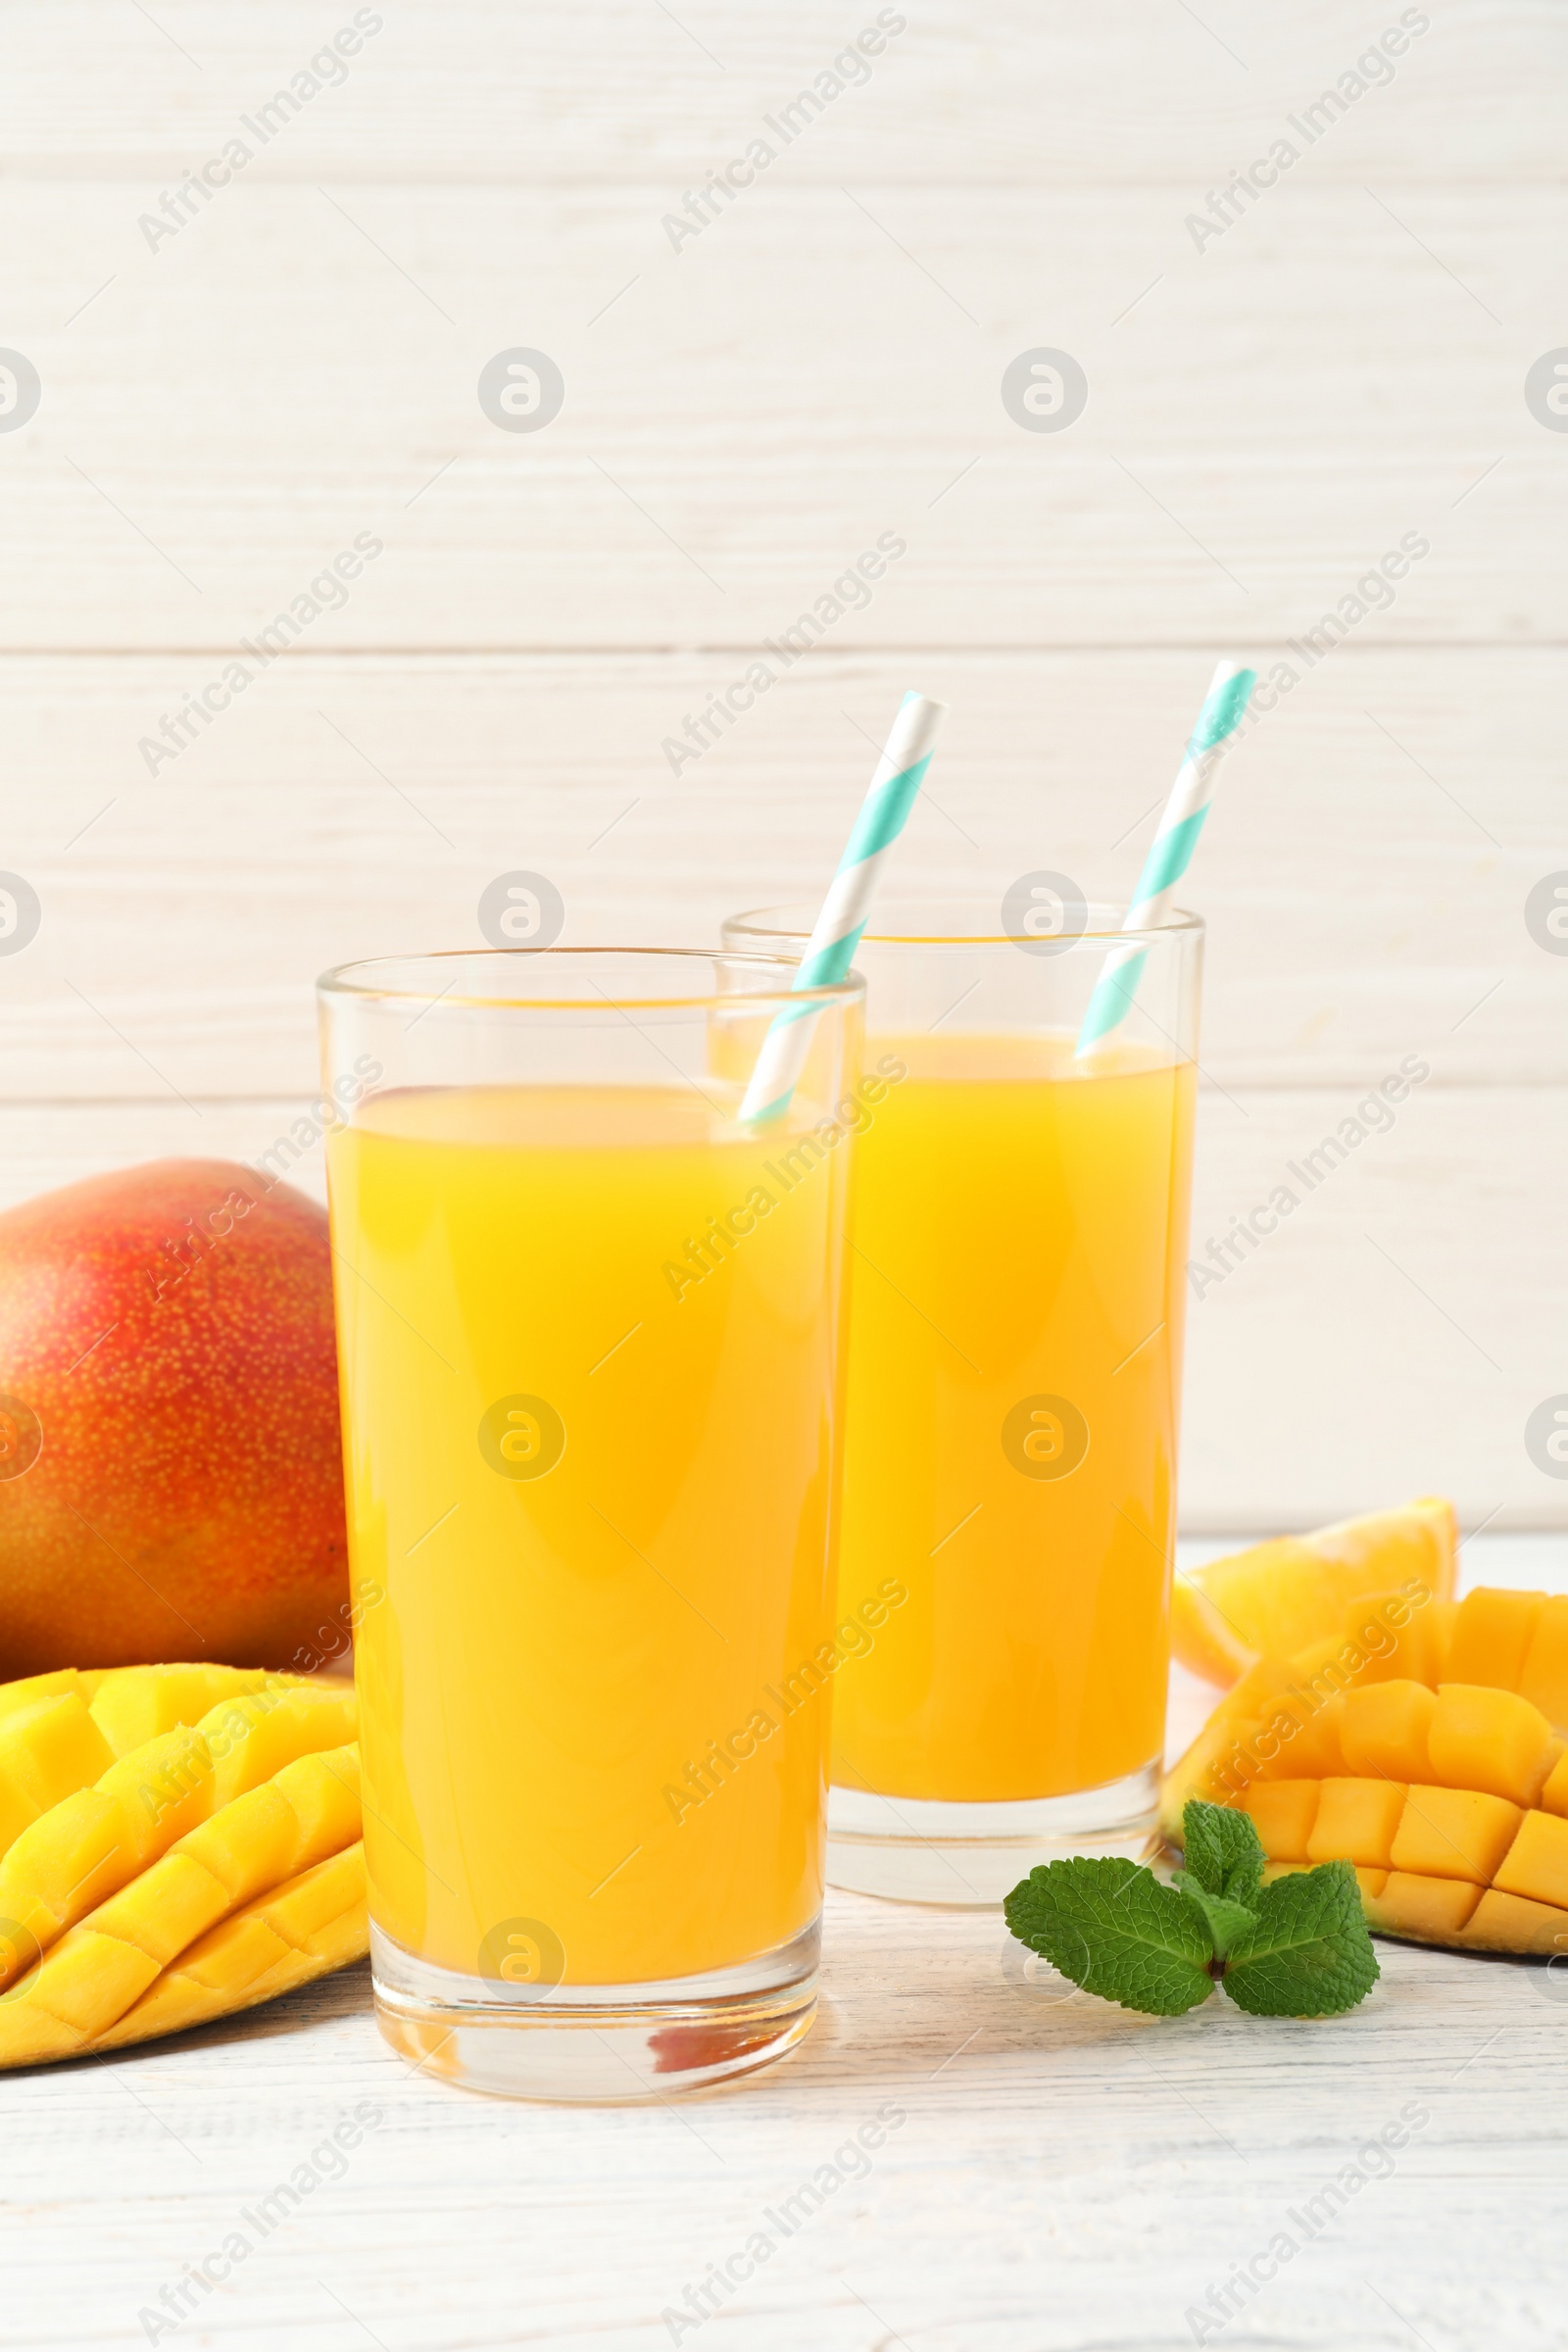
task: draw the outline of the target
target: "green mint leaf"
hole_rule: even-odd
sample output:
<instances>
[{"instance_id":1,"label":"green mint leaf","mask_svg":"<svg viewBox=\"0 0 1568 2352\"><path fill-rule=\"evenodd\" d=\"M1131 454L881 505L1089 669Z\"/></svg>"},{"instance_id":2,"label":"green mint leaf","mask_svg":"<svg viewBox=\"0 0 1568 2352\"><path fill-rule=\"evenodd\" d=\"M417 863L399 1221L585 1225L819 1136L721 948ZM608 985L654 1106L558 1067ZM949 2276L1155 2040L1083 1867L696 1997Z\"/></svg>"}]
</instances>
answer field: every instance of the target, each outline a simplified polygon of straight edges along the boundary
<instances>
[{"instance_id":1,"label":"green mint leaf","mask_svg":"<svg viewBox=\"0 0 1568 2352\"><path fill-rule=\"evenodd\" d=\"M1082 1988L1133 2010L1153 2015L1180 2015L1209 1997L1213 1982L1208 1966L1213 1946L1200 1914L1172 1887L1158 1882L1149 1869L1119 1857L1074 1857L1036 1867L1006 1897L1004 1908L1009 1932Z\"/></svg>"},{"instance_id":2,"label":"green mint leaf","mask_svg":"<svg viewBox=\"0 0 1568 2352\"><path fill-rule=\"evenodd\" d=\"M1252 2015L1318 2017L1348 2011L1366 1995L1380 1972L1363 1917L1354 1870L1348 1862L1333 1861L1308 1872L1286 1875L1262 1888L1250 1936L1233 1945L1222 1986L1236 2004Z\"/></svg>"},{"instance_id":3,"label":"green mint leaf","mask_svg":"<svg viewBox=\"0 0 1568 2352\"><path fill-rule=\"evenodd\" d=\"M1187 1871L1204 1892L1256 1908L1265 1854L1254 1825L1247 1813L1195 1798L1188 1801L1182 1819Z\"/></svg>"},{"instance_id":4,"label":"green mint leaf","mask_svg":"<svg viewBox=\"0 0 1568 2352\"><path fill-rule=\"evenodd\" d=\"M1215 1957L1224 1961L1239 1943L1246 1943L1256 1923L1256 1914L1250 1904L1206 1891L1190 1872L1178 1872L1173 1883L1181 1894L1198 1912L1209 1936Z\"/></svg>"}]
</instances>

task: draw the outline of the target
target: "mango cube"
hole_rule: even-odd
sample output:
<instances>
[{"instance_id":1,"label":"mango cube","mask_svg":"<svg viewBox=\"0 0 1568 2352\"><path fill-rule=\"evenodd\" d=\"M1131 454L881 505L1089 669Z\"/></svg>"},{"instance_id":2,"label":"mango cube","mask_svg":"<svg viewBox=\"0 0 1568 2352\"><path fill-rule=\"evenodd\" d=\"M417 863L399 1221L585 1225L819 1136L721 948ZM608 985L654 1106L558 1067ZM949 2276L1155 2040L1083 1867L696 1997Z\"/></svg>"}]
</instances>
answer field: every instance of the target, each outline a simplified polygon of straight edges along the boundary
<instances>
[{"instance_id":1,"label":"mango cube","mask_svg":"<svg viewBox=\"0 0 1568 2352\"><path fill-rule=\"evenodd\" d=\"M1541 1792L1539 1803L1544 1810L1561 1817L1568 1817L1568 1749L1556 1759Z\"/></svg>"},{"instance_id":2,"label":"mango cube","mask_svg":"<svg viewBox=\"0 0 1568 2352\"><path fill-rule=\"evenodd\" d=\"M85 1704L91 1694L82 1688L86 1679L76 1669L68 1668L48 1672L0 1685L0 1721L45 1697L67 1691L82 1696Z\"/></svg>"},{"instance_id":3,"label":"mango cube","mask_svg":"<svg viewBox=\"0 0 1568 2352\"><path fill-rule=\"evenodd\" d=\"M1384 1776L1403 1782L1426 1780L1431 1772L1428 1745L1429 1728L1438 1703L1433 1691L1414 1680L1391 1680L1352 1690L1346 1696L1340 1740L1346 1765L1351 1773L1364 1776Z\"/></svg>"},{"instance_id":4,"label":"mango cube","mask_svg":"<svg viewBox=\"0 0 1568 2352\"><path fill-rule=\"evenodd\" d=\"M1318 1811L1306 1842L1306 1857L1312 1864L1342 1858L1368 1868L1388 1867L1405 1797L1403 1785L1371 1778L1333 1777L1321 1781Z\"/></svg>"},{"instance_id":5,"label":"mango cube","mask_svg":"<svg viewBox=\"0 0 1568 2352\"><path fill-rule=\"evenodd\" d=\"M272 1785L289 1805L298 1823L298 1840L289 1866L293 1876L352 1843L359 1836L362 1814L359 1748L352 1744L296 1759L277 1774Z\"/></svg>"},{"instance_id":6,"label":"mango cube","mask_svg":"<svg viewBox=\"0 0 1568 2352\"><path fill-rule=\"evenodd\" d=\"M227 1888L190 1853L168 1853L96 1909L92 1923L104 1932L135 1945L165 1968L193 1940L225 1916L231 1904Z\"/></svg>"},{"instance_id":7,"label":"mango cube","mask_svg":"<svg viewBox=\"0 0 1568 2352\"><path fill-rule=\"evenodd\" d=\"M1353 1681L1358 1690L1389 1681L1414 1681L1433 1688L1446 1661L1448 1635L1456 1604L1430 1599L1423 1601L1401 1593L1386 1595L1382 1600L1352 1608L1347 1613L1345 1639L1358 1645L1365 1661Z\"/></svg>"},{"instance_id":8,"label":"mango cube","mask_svg":"<svg viewBox=\"0 0 1568 2352\"><path fill-rule=\"evenodd\" d=\"M1568 1735L1568 1594L1547 1596L1538 1616L1517 1686L1520 1694L1535 1704L1558 1731Z\"/></svg>"},{"instance_id":9,"label":"mango cube","mask_svg":"<svg viewBox=\"0 0 1568 2352\"><path fill-rule=\"evenodd\" d=\"M114 2025L95 2039L93 2048L104 2048L180 2031L280 1993L363 1956L366 1948L364 1848L359 1842L264 1896L201 1939ZM228 1931L243 1928L259 1919L272 1939L258 1943ZM243 1988L236 1987L234 1971L247 1976ZM257 1960L263 1963L260 1974L248 1973Z\"/></svg>"},{"instance_id":10,"label":"mango cube","mask_svg":"<svg viewBox=\"0 0 1568 2352\"><path fill-rule=\"evenodd\" d=\"M1522 1805L1533 1804L1541 1790L1550 1767L1553 1740L1549 1724L1540 1710L1513 1691L1450 1682L1441 1687L1427 1740L1435 1778L1449 1787L1484 1790Z\"/></svg>"},{"instance_id":11,"label":"mango cube","mask_svg":"<svg viewBox=\"0 0 1568 2352\"><path fill-rule=\"evenodd\" d=\"M253 1915L227 1921L216 1929L180 1962L178 1974L206 1987L242 1993L253 1982L289 1955L291 1947L263 1918Z\"/></svg>"},{"instance_id":12,"label":"mango cube","mask_svg":"<svg viewBox=\"0 0 1568 2352\"><path fill-rule=\"evenodd\" d=\"M70 1690L45 1695L0 1719L0 1849L8 1848L23 1830L65 1797L92 1784L114 1759L79 1693Z\"/></svg>"},{"instance_id":13,"label":"mango cube","mask_svg":"<svg viewBox=\"0 0 1568 2352\"><path fill-rule=\"evenodd\" d=\"M305 1688L272 1686L215 1709L200 1725L214 1758L214 1810L270 1780L283 1767L301 1755L339 1746L357 1737L357 1703L353 1686Z\"/></svg>"},{"instance_id":14,"label":"mango cube","mask_svg":"<svg viewBox=\"0 0 1568 2352\"><path fill-rule=\"evenodd\" d=\"M1527 1656L1545 1598L1544 1593L1482 1587L1470 1592L1458 1606L1445 1679L1457 1683L1488 1686L1510 1691L1519 1690Z\"/></svg>"},{"instance_id":15,"label":"mango cube","mask_svg":"<svg viewBox=\"0 0 1568 2352\"><path fill-rule=\"evenodd\" d=\"M46 1942L80 1918L130 1875L136 1864L125 1848L131 1843L126 1807L114 1797L89 1788L76 1791L34 1822L13 1844L0 1864L0 1916L24 1920L32 1928L40 1910L52 1924L42 1937Z\"/></svg>"},{"instance_id":16,"label":"mango cube","mask_svg":"<svg viewBox=\"0 0 1568 2352\"><path fill-rule=\"evenodd\" d=\"M1261 1739L1254 1737L1253 1747L1260 1757L1258 1780L1319 1779L1344 1772L1340 1729L1346 1699L1338 1691L1322 1700L1309 1690L1282 1703L1262 1730ZM1271 1748L1273 1752L1264 1756L1263 1747Z\"/></svg>"},{"instance_id":17,"label":"mango cube","mask_svg":"<svg viewBox=\"0 0 1568 2352\"><path fill-rule=\"evenodd\" d=\"M41 2008L86 2038L111 2023L141 1995L160 1973L159 1963L138 1948L85 1926L73 1929L44 1956L32 1978L12 1994L13 2005Z\"/></svg>"},{"instance_id":18,"label":"mango cube","mask_svg":"<svg viewBox=\"0 0 1568 2352\"><path fill-rule=\"evenodd\" d=\"M1320 1783L1312 1780L1268 1782L1248 1789L1241 1806L1250 1817L1266 1852L1272 1860L1304 1862L1307 1858L1307 1843L1318 1812Z\"/></svg>"},{"instance_id":19,"label":"mango cube","mask_svg":"<svg viewBox=\"0 0 1568 2352\"><path fill-rule=\"evenodd\" d=\"M1392 1849L1392 1868L1400 1873L1467 1880L1478 1886L1488 1885L1515 1836L1522 1816L1520 1807L1494 1794L1480 1791L1422 1786L1410 1788Z\"/></svg>"},{"instance_id":20,"label":"mango cube","mask_svg":"<svg viewBox=\"0 0 1568 2352\"><path fill-rule=\"evenodd\" d=\"M1374 1895L1370 1918L1384 1933L1436 1942L1447 1942L1466 1926L1481 1897L1481 1886L1464 1880L1396 1871L1390 1872L1381 1889Z\"/></svg>"},{"instance_id":21,"label":"mango cube","mask_svg":"<svg viewBox=\"0 0 1568 2352\"><path fill-rule=\"evenodd\" d=\"M1479 1948L1513 1953L1534 1953L1555 1958L1568 1955L1568 1910L1492 1888L1484 1892L1468 1924L1465 1936L1466 1942ZM1556 1975L1568 1974L1568 1963Z\"/></svg>"},{"instance_id":22,"label":"mango cube","mask_svg":"<svg viewBox=\"0 0 1568 2352\"><path fill-rule=\"evenodd\" d=\"M1568 1909L1568 1820L1546 1812L1531 1811L1525 1814L1515 1838L1492 1881L1498 1890Z\"/></svg>"},{"instance_id":23,"label":"mango cube","mask_svg":"<svg viewBox=\"0 0 1568 2352\"><path fill-rule=\"evenodd\" d=\"M136 1869L142 1868L208 1816L213 1801L213 1764L203 1735L186 1725L154 1737L114 1763L97 1784L100 1792L121 1799L133 1834Z\"/></svg>"},{"instance_id":24,"label":"mango cube","mask_svg":"<svg viewBox=\"0 0 1568 2352\"><path fill-rule=\"evenodd\" d=\"M172 1851L191 1854L221 1883L236 1905L289 1875L300 1838L299 1819L274 1786L262 1786L224 1807L179 1841Z\"/></svg>"},{"instance_id":25,"label":"mango cube","mask_svg":"<svg viewBox=\"0 0 1568 2352\"><path fill-rule=\"evenodd\" d=\"M238 1669L221 1664L173 1664L111 1669L101 1676L91 1702L91 1713L115 1756L121 1756L180 1726L194 1726L220 1701L260 1689L267 1678L263 1669Z\"/></svg>"}]
</instances>

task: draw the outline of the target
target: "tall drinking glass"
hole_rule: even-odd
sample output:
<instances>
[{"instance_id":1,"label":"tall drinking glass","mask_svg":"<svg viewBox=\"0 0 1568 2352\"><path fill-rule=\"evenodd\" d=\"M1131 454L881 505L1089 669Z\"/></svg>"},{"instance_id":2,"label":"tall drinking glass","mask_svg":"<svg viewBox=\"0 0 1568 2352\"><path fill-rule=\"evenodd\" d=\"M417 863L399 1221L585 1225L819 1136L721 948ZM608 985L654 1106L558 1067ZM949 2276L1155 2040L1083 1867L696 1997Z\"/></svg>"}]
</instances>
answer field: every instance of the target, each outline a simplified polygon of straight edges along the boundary
<instances>
[{"instance_id":1,"label":"tall drinking glass","mask_svg":"<svg viewBox=\"0 0 1568 2352\"><path fill-rule=\"evenodd\" d=\"M1180 913L1146 934L1122 934L1119 909L1073 905L1058 876L1024 876L1004 901L879 902L855 958L867 983L866 1109L857 1166L840 1619L862 1628L861 1647L835 1673L828 1875L832 1883L887 1896L958 1904L994 1903L1036 1863L1073 1852L1142 1854L1153 1829L1164 1723L1201 924ZM1074 1046L1092 989L1114 950L1143 954L1129 1017L1081 1058ZM776 908L732 919L724 933L731 948L799 954L808 911Z\"/></svg>"},{"instance_id":2,"label":"tall drinking glass","mask_svg":"<svg viewBox=\"0 0 1568 2352\"><path fill-rule=\"evenodd\" d=\"M776 2058L806 2033L813 2011L823 1866L826 1707L801 1669L834 1650L833 1601L842 1420L845 1233L863 984L857 978L813 991L810 1054L786 1114L763 1134L739 1127L734 1113L791 969L772 956L552 950L419 956L345 966L319 983L325 1078L345 1113L327 1148L361 1716L372 1968L381 2031L428 2071L491 2092L617 2101L710 2082Z\"/></svg>"}]
</instances>

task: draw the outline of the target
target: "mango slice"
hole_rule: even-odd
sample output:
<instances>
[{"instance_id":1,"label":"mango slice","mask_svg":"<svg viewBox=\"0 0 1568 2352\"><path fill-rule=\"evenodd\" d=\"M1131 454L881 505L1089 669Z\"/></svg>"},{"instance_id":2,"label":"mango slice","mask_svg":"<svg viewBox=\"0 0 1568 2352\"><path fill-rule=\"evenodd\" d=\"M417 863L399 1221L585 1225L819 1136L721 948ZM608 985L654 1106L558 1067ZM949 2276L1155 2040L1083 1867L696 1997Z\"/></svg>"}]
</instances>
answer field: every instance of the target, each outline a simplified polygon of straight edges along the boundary
<instances>
[{"instance_id":1,"label":"mango slice","mask_svg":"<svg viewBox=\"0 0 1568 2352\"><path fill-rule=\"evenodd\" d=\"M48 2061L162 2033L255 2003L363 1955L367 1947L356 1705L352 1686L195 1664L36 1677L16 1706L0 1685L0 2067Z\"/></svg>"},{"instance_id":2,"label":"mango slice","mask_svg":"<svg viewBox=\"0 0 1568 2352\"><path fill-rule=\"evenodd\" d=\"M1422 1497L1401 1507L1326 1527L1304 1538L1277 1538L1176 1578L1172 1594L1172 1645L1179 1662L1202 1678L1228 1688L1259 1656L1297 1656L1308 1645L1339 1632L1348 1609L1383 1597L1446 1601L1451 1595L1458 1536L1452 1506L1442 1497Z\"/></svg>"},{"instance_id":3,"label":"mango slice","mask_svg":"<svg viewBox=\"0 0 1568 2352\"><path fill-rule=\"evenodd\" d=\"M1351 1603L1336 1636L1317 1636L1293 1658L1255 1657L1167 1776L1160 1817L1169 1841L1180 1845L1182 1808L1192 1794L1247 1810L1266 1850L1269 1877L1341 1856L1355 1865L1368 1923L1376 1933L1475 1950L1551 1955L1568 1949L1568 1598L1480 1587L1459 1603L1438 1598Z\"/></svg>"}]
</instances>

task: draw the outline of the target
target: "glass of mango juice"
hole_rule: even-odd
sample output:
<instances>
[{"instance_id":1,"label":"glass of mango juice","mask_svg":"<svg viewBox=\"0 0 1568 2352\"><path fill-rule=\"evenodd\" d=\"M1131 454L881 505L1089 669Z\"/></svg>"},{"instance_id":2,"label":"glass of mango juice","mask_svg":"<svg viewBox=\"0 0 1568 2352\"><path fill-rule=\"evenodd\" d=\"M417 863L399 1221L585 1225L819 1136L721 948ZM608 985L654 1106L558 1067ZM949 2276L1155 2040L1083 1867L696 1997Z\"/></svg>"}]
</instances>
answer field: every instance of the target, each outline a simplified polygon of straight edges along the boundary
<instances>
[{"instance_id":1,"label":"glass of mango juice","mask_svg":"<svg viewBox=\"0 0 1568 2352\"><path fill-rule=\"evenodd\" d=\"M834 1594L845 1380L846 1218L858 1082L863 985L858 977L790 997L791 965L770 955L553 950L440 955L346 965L319 983L325 1080L344 1109L327 1148L351 1569L355 1587L372 1975L382 2033L427 2071L482 2090L542 2098L623 2101L710 2082L777 2058L807 2033L813 2011L824 1862L827 1706L800 1670L835 1650ZM764 1033L785 1004L809 1010L810 1047L788 1107L762 1132L736 1118ZM816 1148L804 1181L782 1164L808 1135Z\"/></svg>"},{"instance_id":2,"label":"glass of mango juice","mask_svg":"<svg viewBox=\"0 0 1568 2352\"><path fill-rule=\"evenodd\" d=\"M887 1089L863 1113L858 1141L839 1618L865 1626L863 1642L834 1670L828 1881L886 1897L957 1905L993 1905L1037 1863L1076 1852L1143 1855L1153 1831L1163 1739L1202 923L1178 913L1144 934L1122 931L1120 909L1071 903L1045 878L1001 898L879 902L855 956L868 988L865 1066ZM732 949L799 955L809 913L784 907L734 917L724 928ZM1083 1054L1076 1044L1092 992L1112 956L1125 978L1126 1016Z\"/></svg>"}]
</instances>

